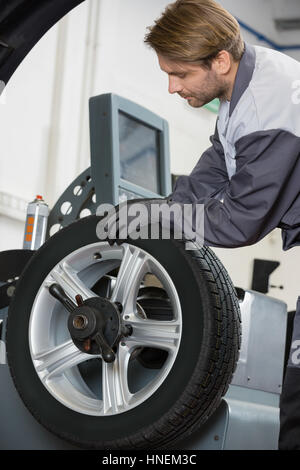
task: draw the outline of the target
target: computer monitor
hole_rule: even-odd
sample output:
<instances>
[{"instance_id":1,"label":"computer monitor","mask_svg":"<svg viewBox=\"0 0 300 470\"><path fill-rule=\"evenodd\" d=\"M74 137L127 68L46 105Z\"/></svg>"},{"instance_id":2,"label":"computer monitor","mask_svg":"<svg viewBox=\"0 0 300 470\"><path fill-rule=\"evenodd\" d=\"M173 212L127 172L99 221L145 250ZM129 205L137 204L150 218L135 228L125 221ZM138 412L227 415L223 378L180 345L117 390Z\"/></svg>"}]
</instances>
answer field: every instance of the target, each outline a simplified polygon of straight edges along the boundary
<instances>
[{"instance_id":1,"label":"computer monitor","mask_svg":"<svg viewBox=\"0 0 300 470\"><path fill-rule=\"evenodd\" d=\"M115 205L128 199L165 197L170 194L172 189L171 180L169 150L169 134L167 121L143 107L129 100L114 94L103 94L89 99L90 120L91 165L92 179L94 183L97 203L110 203Z\"/></svg>"}]
</instances>

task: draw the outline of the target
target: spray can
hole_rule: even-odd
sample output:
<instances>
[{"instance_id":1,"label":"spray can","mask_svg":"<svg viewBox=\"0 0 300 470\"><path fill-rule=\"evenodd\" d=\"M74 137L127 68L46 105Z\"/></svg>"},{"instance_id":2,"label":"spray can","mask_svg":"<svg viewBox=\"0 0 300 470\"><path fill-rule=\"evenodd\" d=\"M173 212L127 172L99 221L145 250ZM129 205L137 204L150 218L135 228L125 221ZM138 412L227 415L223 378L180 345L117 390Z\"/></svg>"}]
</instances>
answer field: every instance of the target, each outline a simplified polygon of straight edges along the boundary
<instances>
[{"instance_id":1,"label":"spray can","mask_svg":"<svg viewBox=\"0 0 300 470\"><path fill-rule=\"evenodd\" d=\"M42 196L37 195L34 201L29 203L27 209L26 221L24 239L23 245L23 249L36 250L45 242L49 209L48 205L44 201Z\"/></svg>"}]
</instances>

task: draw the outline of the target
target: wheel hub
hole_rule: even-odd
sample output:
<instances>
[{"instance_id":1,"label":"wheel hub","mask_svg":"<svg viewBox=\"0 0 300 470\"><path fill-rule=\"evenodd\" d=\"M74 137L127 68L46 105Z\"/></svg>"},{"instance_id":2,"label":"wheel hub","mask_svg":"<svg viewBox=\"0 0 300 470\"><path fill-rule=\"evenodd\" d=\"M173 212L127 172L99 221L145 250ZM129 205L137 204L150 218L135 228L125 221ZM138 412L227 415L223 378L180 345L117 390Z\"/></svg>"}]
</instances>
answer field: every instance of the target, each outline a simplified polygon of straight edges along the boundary
<instances>
[{"instance_id":1,"label":"wheel hub","mask_svg":"<svg viewBox=\"0 0 300 470\"><path fill-rule=\"evenodd\" d=\"M50 294L62 303L62 304L70 313L68 320L68 327L72 340L79 350L88 354L97 355L101 354L102 358L105 362L113 362L115 359L115 352L112 348L116 349L122 337L132 335L132 330L130 326L124 325L121 317L122 305L111 301L102 297L93 297L83 300L80 294L76 295L77 305L68 297L60 285L56 284L52 284L49 288Z\"/></svg>"},{"instance_id":2,"label":"wheel hub","mask_svg":"<svg viewBox=\"0 0 300 470\"><path fill-rule=\"evenodd\" d=\"M72 339L75 345L82 351L90 354L99 355L99 341L104 340L104 344L102 344L102 349L112 349L117 347L123 334L127 332L122 327L122 319L117 305L107 299L96 297L85 300L82 305L78 306L70 313L68 321L68 328Z\"/></svg>"}]
</instances>

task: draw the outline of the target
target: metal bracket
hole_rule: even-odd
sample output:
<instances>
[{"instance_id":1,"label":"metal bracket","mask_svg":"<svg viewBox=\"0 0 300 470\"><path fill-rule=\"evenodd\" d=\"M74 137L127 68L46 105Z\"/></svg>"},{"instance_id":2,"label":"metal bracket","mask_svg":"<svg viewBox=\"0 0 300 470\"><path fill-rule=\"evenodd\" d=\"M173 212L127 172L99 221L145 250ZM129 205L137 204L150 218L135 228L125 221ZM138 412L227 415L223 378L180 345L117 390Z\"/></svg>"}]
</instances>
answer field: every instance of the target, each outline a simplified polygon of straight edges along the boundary
<instances>
[{"instance_id":1,"label":"metal bracket","mask_svg":"<svg viewBox=\"0 0 300 470\"><path fill-rule=\"evenodd\" d=\"M52 209L49 215L47 233L46 238L48 238L62 228L66 227L71 223L87 215L95 215L97 206L96 202L95 189L92 181L91 172L91 168L88 168L80 174L68 187L62 194Z\"/></svg>"}]
</instances>

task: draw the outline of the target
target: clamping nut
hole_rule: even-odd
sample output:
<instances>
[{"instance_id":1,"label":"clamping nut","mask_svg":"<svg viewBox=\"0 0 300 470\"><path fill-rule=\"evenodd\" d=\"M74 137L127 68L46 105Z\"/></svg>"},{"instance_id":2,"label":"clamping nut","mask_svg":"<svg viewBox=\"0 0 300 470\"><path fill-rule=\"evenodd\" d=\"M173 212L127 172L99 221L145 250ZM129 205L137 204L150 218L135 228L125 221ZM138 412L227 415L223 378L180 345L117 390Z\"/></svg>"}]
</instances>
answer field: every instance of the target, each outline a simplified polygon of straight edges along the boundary
<instances>
[{"instance_id":1,"label":"clamping nut","mask_svg":"<svg viewBox=\"0 0 300 470\"><path fill-rule=\"evenodd\" d=\"M81 314L77 314L79 315L75 315L73 319L73 327L77 330L84 330L86 327L88 323L88 319L85 315Z\"/></svg>"}]
</instances>

